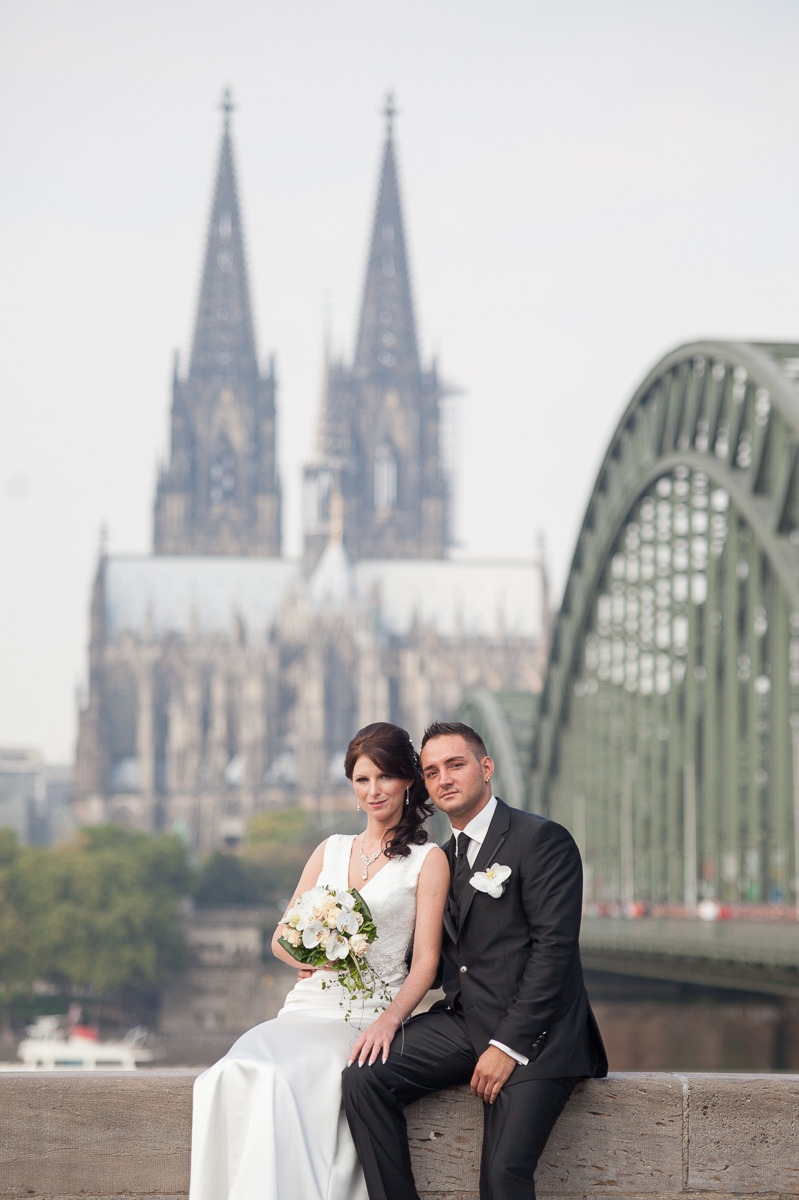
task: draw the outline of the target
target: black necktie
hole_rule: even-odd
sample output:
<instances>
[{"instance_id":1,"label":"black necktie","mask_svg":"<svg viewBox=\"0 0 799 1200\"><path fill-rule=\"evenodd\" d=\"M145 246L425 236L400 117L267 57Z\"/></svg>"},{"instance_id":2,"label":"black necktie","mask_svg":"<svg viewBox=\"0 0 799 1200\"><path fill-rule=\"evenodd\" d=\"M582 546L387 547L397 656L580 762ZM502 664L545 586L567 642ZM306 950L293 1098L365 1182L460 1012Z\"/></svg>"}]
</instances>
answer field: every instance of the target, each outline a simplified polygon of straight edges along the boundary
<instances>
[{"instance_id":1,"label":"black necktie","mask_svg":"<svg viewBox=\"0 0 799 1200\"><path fill-rule=\"evenodd\" d=\"M455 905L459 907L469 877L470 869L467 854L471 839L466 833L462 832L458 834L457 845L457 853L452 883L452 894Z\"/></svg>"}]
</instances>

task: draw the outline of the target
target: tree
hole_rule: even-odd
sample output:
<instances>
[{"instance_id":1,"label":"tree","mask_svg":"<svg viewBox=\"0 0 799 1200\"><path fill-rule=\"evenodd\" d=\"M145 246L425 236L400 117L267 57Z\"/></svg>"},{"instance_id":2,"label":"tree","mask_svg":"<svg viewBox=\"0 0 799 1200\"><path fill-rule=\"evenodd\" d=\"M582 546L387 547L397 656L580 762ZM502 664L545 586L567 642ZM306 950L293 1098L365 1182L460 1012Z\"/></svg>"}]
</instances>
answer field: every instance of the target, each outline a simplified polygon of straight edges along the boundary
<instances>
[{"instance_id":1,"label":"tree","mask_svg":"<svg viewBox=\"0 0 799 1200\"><path fill-rule=\"evenodd\" d=\"M245 834L243 857L258 870L265 882L265 886L275 902L281 903L290 896L311 853L324 836L312 815L300 808L287 808L258 814L249 823Z\"/></svg>"},{"instance_id":2,"label":"tree","mask_svg":"<svg viewBox=\"0 0 799 1200\"><path fill-rule=\"evenodd\" d=\"M296 807L288 807L258 814L251 819L246 829L244 843L245 854L255 857L266 846L277 844L286 846L307 845L318 840L320 830L317 824L306 810Z\"/></svg>"},{"instance_id":3,"label":"tree","mask_svg":"<svg viewBox=\"0 0 799 1200\"><path fill-rule=\"evenodd\" d=\"M260 864L231 853L217 851L206 859L200 869L194 891L194 901L198 908L241 906L262 906L274 902L269 877Z\"/></svg>"},{"instance_id":4,"label":"tree","mask_svg":"<svg viewBox=\"0 0 799 1200\"><path fill-rule=\"evenodd\" d=\"M34 972L31 938L20 881L19 863L21 852L15 833L9 829L0 829L0 980L5 987L22 984L28 985L33 982Z\"/></svg>"},{"instance_id":5,"label":"tree","mask_svg":"<svg viewBox=\"0 0 799 1200\"><path fill-rule=\"evenodd\" d=\"M8 952L4 947L0 961L5 986L29 984L35 978L44 978L63 987L144 993L151 990L167 975L185 965L188 957L178 918L179 900L189 891L190 873L182 841L171 835L152 836L111 827L83 830L72 844L52 849L12 846L0 834L0 929L9 932ZM20 922L26 932L23 952L14 936Z\"/></svg>"},{"instance_id":6,"label":"tree","mask_svg":"<svg viewBox=\"0 0 799 1200\"><path fill-rule=\"evenodd\" d=\"M300 808L294 807L260 813L249 822L245 835L243 851L244 859L257 865L266 880L271 894L279 904L290 898L307 860L315 847L332 832L351 832L362 828L362 818L357 817L355 812L332 814L326 814L324 829L315 816Z\"/></svg>"}]
</instances>

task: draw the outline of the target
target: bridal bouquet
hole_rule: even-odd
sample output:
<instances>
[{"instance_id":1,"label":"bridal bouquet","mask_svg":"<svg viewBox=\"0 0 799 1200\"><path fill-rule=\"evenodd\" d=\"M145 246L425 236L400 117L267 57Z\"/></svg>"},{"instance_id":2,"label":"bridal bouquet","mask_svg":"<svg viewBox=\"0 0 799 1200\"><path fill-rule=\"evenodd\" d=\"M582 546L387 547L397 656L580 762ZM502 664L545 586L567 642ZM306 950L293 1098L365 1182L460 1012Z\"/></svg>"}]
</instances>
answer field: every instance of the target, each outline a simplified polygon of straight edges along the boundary
<instances>
[{"instance_id":1,"label":"bridal bouquet","mask_svg":"<svg viewBox=\"0 0 799 1200\"><path fill-rule=\"evenodd\" d=\"M367 950L376 939L377 931L368 906L355 888L345 891L317 885L296 898L284 919L288 929L278 942L297 962L313 967L323 967L337 972L338 981L350 994L351 998L374 999L376 992L385 990L366 959Z\"/></svg>"}]
</instances>

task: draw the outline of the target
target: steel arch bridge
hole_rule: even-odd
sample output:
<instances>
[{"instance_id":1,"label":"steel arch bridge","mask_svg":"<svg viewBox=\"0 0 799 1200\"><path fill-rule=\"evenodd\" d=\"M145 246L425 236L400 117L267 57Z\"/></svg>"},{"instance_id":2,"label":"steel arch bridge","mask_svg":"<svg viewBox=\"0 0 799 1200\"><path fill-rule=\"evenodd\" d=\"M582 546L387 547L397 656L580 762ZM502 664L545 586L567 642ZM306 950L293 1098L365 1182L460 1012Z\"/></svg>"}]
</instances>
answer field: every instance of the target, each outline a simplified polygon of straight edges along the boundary
<instances>
[{"instance_id":1,"label":"steel arch bridge","mask_svg":"<svg viewBox=\"0 0 799 1200\"><path fill-rule=\"evenodd\" d=\"M689 908L705 897L724 903L796 905L799 896L799 345L708 341L681 346L665 357L637 389L608 447L582 523L554 635L534 749L533 808L561 821L574 832L586 864L586 898L595 905Z\"/></svg>"}]
</instances>

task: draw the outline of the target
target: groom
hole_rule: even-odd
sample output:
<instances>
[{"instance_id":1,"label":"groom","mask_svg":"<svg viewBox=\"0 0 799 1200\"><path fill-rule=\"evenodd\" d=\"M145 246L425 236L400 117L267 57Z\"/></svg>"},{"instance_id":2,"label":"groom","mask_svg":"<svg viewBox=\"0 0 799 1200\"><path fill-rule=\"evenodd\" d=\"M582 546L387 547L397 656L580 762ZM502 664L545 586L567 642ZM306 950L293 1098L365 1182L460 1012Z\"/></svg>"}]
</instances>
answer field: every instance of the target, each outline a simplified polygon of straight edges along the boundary
<instances>
[{"instance_id":1,"label":"groom","mask_svg":"<svg viewBox=\"0 0 799 1200\"><path fill-rule=\"evenodd\" d=\"M579 852L568 831L552 821L510 808L492 795L491 780L494 765L479 734L464 724L436 722L425 731L420 759L429 794L451 823L453 836L445 846L453 875L445 913L442 955L444 1000L410 1021L395 1039L386 1063L350 1067L343 1073L343 1095L348 1121L364 1171L370 1200L419 1200L411 1169L403 1106L431 1092L469 1081L473 1094L484 1101L484 1132L480 1179L480 1200L534 1200L534 1170L555 1122L579 1078L607 1074L607 1059L583 983L578 944L582 899L582 873Z\"/></svg>"}]
</instances>

